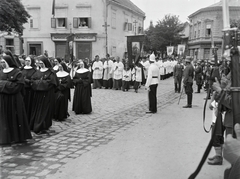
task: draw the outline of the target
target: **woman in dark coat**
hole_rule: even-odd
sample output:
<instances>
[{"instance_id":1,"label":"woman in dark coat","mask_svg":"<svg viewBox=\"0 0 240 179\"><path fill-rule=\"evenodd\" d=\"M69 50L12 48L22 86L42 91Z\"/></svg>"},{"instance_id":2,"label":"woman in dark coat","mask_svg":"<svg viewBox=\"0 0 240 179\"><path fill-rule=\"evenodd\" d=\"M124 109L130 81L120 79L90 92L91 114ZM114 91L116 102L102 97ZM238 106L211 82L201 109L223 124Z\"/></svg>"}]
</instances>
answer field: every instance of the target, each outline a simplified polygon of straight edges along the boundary
<instances>
[{"instance_id":1,"label":"woman in dark coat","mask_svg":"<svg viewBox=\"0 0 240 179\"><path fill-rule=\"evenodd\" d=\"M34 131L36 133L45 133L52 125L52 119L54 114L55 100L55 90L58 85L58 83L57 78L55 73L52 69L52 67L49 61L45 56L41 56L39 59L39 64L41 68L40 70L35 73L32 77L32 89L35 91L34 94L32 110L30 122L30 129Z\"/></svg>"},{"instance_id":2,"label":"woman in dark coat","mask_svg":"<svg viewBox=\"0 0 240 179\"><path fill-rule=\"evenodd\" d=\"M84 69L84 65L83 61L80 60L79 63L79 68L76 72L74 77L73 78L73 83L75 87L74 95L73 104L72 110L75 111L76 114L88 114L92 112L91 98L92 94L91 87L91 74L89 70L85 68Z\"/></svg>"},{"instance_id":3,"label":"woman in dark coat","mask_svg":"<svg viewBox=\"0 0 240 179\"><path fill-rule=\"evenodd\" d=\"M71 83L71 79L69 74L67 71L67 67L65 63L61 62L58 67L59 71L56 73L59 83L56 93L56 105L55 110L54 119L58 121L62 121L68 117L69 116L68 109L68 100L70 101L71 98L70 93Z\"/></svg>"},{"instance_id":4,"label":"woman in dark coat","mask_svg":"<svg viewBox=\"0 0 240 179\"><path fill-rule=\"evenodd\" d=\"M24 142L28 139L32 138L30 130L28 125L26 112L22 95L22 90L24 87L24 80L22 74L15 61L9 55L5 55L1 61L1 65L3 66L3 69L0 73L0 144L9 144L13 142Z\"/></svg>"},{"instance_id":5,"label":"woman in dark coat","mask_svg":"<svg viewBox=\"0 0 240 179\"><path fill-rule=\"evenodd\" d=\"M36 69L35 60L31 57L30 56L25 59L25 65L22 70L22 72L24 79L25 85L24 98L25 108L27 113L28 119L29 125L30 123L30 122L32 106L34 92L32 88L31 87L31 80L32 76L36 73L37 70Z\"/></svg>"}]
</instances>

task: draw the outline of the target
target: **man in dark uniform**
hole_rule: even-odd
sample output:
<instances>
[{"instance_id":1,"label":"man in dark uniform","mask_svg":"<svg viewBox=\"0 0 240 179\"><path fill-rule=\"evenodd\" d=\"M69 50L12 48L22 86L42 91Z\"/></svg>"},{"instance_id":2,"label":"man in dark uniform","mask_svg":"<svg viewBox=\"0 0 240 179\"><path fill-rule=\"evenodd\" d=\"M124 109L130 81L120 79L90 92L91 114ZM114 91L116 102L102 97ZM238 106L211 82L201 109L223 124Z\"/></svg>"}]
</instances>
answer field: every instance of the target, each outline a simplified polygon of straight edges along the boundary
<instances>
[{"instance_id":1,"label":"man in dark uniform","mask_svg":"<svg viewBox=\"0 0 240 179\"><path fill-rule=\"evenodd\" d=\"M192 86L193 86L194 69L191 63L191 61L189 57L185 59L186 66L183 73L184 78L183 81L184 86L185 90L185 92L187 95L187 105L182 107L185 108L192 108L192 98L193 90Z\"/></svg>"},{"instance_id":2,"label":"man in dark uniform","mask_svg":"<svg viewBox=\"0 0 240 179\"><path fill-rule=\"evenodd\" d=\"M202 87L202 69L201 62L199 61L197 61L197 65L195 69L195 79L197 87L197 92L194 93L200 93L200 91Z\"/></svg>"},{"instance_id":3,"label":"man in dark uniform","mask_svg":"<svg viewBox=\"0 0 240 179\"><path fill-rule=\"evenodd\" d=\"M157 94L157 89L160 78L160 74L158 66L156 64L155 57L154 53L152 54L151 54L149 59L150 65L148 69L148 74L146 84L145 86L148 91L149 105L149 111L145 112L148 113L156 113L157 111L157 97L156 92Z\"/></svg>"},{"instance_id":4,"label":"man in dark uniform","mask_svg":"<svg viewBox=\"0 0 240 179\"><path fill-rule=\"evenodd\" d=\"M173 70L173 74L175 89L175 93L178 93L176 92L180 93L181 89L181 85L183 73L183 69L184 69L183 65L181 63L180 58L177 63L174 67Z\"/></svg>"}]
</instances>

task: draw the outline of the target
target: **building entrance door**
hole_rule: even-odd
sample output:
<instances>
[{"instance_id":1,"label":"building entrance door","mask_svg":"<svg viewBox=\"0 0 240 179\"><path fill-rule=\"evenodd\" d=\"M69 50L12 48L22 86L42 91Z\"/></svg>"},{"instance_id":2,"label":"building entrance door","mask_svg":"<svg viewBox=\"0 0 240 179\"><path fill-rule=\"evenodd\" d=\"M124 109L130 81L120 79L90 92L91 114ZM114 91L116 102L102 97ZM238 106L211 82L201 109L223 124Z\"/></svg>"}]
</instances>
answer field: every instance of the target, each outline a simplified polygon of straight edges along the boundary
<instances>
[{"instance_id":1,"label":"building entrance door","mask_svg":"<svg viewBox=\"0 0 240 179\"><path fill-rule=\"evenodd\" d=\"M65 58L66 52L66 42L55 42L55 57Z\"/></svg>"},{"instance_id":2,"label":"building entrance door","mask_svg":"<svg viewBox=\"0 0 240 179\"><path fill-rule=\"evenodd\" d=\"M29 44L29 55L34 55L38 56L42 54L42 48L41 44Z\"/></svg>"},{"instance_id":3,"label":"building entrance door","mask_svg":"<svg viewBox=\"0 0 240 179\"><path fill-rule=\"evenodd\" d=\"M92 57L92 43L90 42L77 42L77 48L76 53L77 59L84 59L86 58L91 59Z\"/></svg>"}]
</instances>

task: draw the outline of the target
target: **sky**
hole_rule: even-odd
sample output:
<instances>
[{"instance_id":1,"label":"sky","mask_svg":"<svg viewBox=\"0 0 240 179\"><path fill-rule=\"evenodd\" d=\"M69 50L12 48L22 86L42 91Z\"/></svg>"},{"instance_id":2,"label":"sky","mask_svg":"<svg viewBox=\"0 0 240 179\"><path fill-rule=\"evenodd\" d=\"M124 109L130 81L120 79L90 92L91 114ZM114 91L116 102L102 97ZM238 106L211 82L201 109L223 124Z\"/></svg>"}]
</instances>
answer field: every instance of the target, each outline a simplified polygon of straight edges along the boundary
<instances>
[{"instance_id":1,"label":"sky","mask_svg":"<svg viewBox=\"0 0 240 179\"><path fill-rule=\"evenodd\" d=\"M156 25L158 20L162 20L166 14L176 15L179 16L179 20L182 22L186 22L188 20L188 16L200 9L211 5L220 1L221 0L131 0L134 4L140 8L144 13L145 11L146 18L144 24L145 29L149 26L151 19L153 23L153 25Z\"/></svg>"}]
</instances>

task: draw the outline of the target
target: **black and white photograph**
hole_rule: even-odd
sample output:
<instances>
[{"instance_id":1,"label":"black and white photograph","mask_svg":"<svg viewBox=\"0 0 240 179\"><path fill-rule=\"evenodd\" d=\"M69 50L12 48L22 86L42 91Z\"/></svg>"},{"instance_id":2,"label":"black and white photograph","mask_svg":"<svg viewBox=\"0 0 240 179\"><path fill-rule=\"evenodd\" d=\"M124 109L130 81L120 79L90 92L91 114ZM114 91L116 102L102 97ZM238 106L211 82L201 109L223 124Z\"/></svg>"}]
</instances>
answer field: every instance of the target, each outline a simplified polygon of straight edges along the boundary
<instances>
[{"instance_id":1,"label":"black and white photograph","mask_svg":"<svg viewBox=\"0 0 240 179\"><path fill-rule=\"evenodd\" d=\"M240 35L240 0L79 0L0 0L0 179L240 179Z\"/></svg>"}]
</instances>

